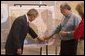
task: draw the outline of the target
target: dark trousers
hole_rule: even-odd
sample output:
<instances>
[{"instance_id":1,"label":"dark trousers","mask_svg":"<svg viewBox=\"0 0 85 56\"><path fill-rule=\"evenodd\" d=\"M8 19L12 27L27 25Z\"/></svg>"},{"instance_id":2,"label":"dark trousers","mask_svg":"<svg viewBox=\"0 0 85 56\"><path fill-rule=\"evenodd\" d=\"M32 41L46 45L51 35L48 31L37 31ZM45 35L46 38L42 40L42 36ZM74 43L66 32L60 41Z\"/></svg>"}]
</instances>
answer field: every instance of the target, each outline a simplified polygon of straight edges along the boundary
<instances>
[{"instance_id":1,"label":"dark trousers","mask_svg":"<svg viewBox=\"0 0 85 56\"><path fill-rule=\"evenodd\" d=\"M18 55L16 50L11 49L10 51L10 49L6 49L5 52L6 55Z\"/></svg>"},{"instance_id":2,"label":"dark trousers","mask_svg":"<svg viewBox=\"0 0 85 56\"><path fill-rule=\"evenodd\" d=\"M71 39L73 40L61 40L61 46L60 55L76 55L77 51L77 48L78 42L79 41L75 40Z\"/></svg>"}]
</instances>

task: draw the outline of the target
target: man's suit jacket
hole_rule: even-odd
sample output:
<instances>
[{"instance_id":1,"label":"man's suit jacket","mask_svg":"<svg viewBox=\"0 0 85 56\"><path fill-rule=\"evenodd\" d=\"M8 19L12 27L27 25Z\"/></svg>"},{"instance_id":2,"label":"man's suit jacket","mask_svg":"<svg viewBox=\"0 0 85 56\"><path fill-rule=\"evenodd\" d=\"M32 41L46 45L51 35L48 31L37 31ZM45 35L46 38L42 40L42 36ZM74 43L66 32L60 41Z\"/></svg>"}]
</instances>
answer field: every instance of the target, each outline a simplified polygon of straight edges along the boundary
<instances>
[{"instance_id":1,"label":"man's suit jacket","mask_svg":"<svg viewBox=\"0 0 85 56\"><path fill-rule=\"evenodd\" d=\"M24 15L22 16L21 16L17 18L16 19L12 25L11 29L8 36L6 43L5 48L11 50L9 49L13 50L14 48L14 50L18 48L22 48L23 49L24 40L28 32L32 37L32 38L36 38L37 36L37 35L29 25L29 23L28 23L25 15Z\"/></svg>"}]
</instances>

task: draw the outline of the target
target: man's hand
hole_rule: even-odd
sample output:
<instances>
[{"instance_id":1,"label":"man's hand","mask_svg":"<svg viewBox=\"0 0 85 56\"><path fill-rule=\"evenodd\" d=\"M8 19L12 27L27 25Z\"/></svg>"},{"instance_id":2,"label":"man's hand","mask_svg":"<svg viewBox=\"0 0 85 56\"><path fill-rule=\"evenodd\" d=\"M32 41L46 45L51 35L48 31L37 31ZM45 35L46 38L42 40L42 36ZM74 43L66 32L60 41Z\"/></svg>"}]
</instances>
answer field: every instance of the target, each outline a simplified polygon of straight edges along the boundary
<instances>
[{"instance_id":1,"label":"man's hand","mask_svg":"<svg viewBox=\"0 0 85 56\"><path fill-rule=\"evenodd\" d=\"M67 34L67 32L63 31L61 31L60 30L59 35L64 36L68 35Z\"/></svg>"},{"instance_id":2,"label":"man's hand","mask_svg":"<svg viewBox=\"0 0 85 56\"><path fill-rule=\"evenodd\" d=\"M20 48L18 49L17 50L17 54L20 55L22 54L22 49Z\"/></svg>"},{"instance_id":3,"label":"man's hand","mask_svg":"<svg viewBox=\"0 0 85 56\"><path fill-rule=\"evenodd\" d=\"M40 42L44 41L44 38L42 37L37 37L37 38Z\"/></svg>"},{"instance_id":4,"label":"man's hand","mask_svg":"<svg viewBox=\"0 0 85 56\"><path fill-rule=\"evenodd\" d=\"M48 40L52 37L44 37L44 40Z\"/></svg>"}]
</instances>

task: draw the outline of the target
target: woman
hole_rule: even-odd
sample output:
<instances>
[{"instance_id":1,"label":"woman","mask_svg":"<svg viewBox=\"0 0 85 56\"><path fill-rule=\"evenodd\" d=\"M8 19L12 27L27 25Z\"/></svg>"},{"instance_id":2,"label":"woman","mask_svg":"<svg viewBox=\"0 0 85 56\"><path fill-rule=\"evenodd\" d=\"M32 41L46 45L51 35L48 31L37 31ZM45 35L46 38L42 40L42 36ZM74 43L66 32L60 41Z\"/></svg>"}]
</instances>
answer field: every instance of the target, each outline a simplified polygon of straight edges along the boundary
<instances>
[{"instance_id":1,"label":"woman","mask_svg":"<svg viewBox=\"0 0 85 56\"><path fill-rule=\"evenodd\" d=\"M78 28L77 26L74 32L73 35L76 40L79 40L78 45L77 51L77 55L84 55L84 3L81 3L77 5L76 8L76 9L81 17L82 20L81 21L79 25L78 24Z\"/></svg>"},{"instance_id":2,"label":"woman","mask_svg":"<svg viewBox=\"0 0 85 56\"><path fill-rule=\"evenodd\" d=\"M80 23L77 28L76 28L74 33L73 34L74 38L77 39L84 39L84 3L81 3L76 6L76 10L77 10L82 19Z\"/></svg>"}]
</instances>

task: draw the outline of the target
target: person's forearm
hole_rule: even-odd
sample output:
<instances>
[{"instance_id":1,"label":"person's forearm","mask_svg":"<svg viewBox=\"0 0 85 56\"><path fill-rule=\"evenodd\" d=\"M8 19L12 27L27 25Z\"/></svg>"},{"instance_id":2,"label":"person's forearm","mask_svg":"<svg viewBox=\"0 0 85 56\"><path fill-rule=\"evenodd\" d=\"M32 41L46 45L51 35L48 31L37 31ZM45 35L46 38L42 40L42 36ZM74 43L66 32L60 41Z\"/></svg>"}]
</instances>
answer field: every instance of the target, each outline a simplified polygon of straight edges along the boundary
<instances>
[{"instance_id":1,"label":"person's forearm","mask_svg":"<svg viewBox=\"0 0 85 56\"><path fill-rule=\"evenodd\" d=\"M59 34L60 36L65 37L72 37L73 35L73 31L60 31Z\"/></svg>"},{"instance_id":2,"label":"person's forearm","mask_svg":"<svg viewBox=\"0 0 85 56\"><path fill-rule=\"evenodd\" d=\"M59 33L61 30L61 25L59 25L53 32L49 37L55 36L54 35Z\"/></svg>"},{"instance_id":3,"label":"person's forearm","mask_svg":"<svg viewBox=\"0 0 85 56\"><path fill-rule=\"evenodd\" d=\"M67 36L73 36L73 32L75 31L69 31L68 33L67 31Z\"/></svg>"}]
</instances>

